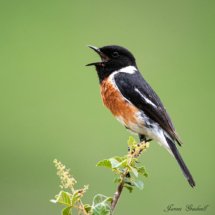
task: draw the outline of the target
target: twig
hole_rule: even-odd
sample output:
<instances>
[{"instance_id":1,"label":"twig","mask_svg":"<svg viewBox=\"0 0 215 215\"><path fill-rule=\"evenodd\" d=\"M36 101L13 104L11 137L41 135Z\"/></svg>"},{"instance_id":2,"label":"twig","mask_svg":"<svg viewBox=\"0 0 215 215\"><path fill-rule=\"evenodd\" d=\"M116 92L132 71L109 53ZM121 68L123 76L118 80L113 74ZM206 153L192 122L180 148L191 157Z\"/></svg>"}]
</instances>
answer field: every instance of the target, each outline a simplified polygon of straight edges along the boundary
<instances>
[{"instance_id":1,"label":"twig","mask_svg":"<svg viewBox=\"0 0 215 215\"><path fill-rule=\"evenodd\" d=\"M127 168L125 172L121 175L121 181L117 187L117 189L115 193L111 204L111 215L112 215L115 208L117 204L123 190L125 182L125 179L128 173L129 173L129 169ZM135 149L130 149L128 155L129 158L128 163L129 165L132 159L133 158L138 158L144 150L145 150L149 147L149 143L147 142L141 142L143 143L139 143Z\"/></svg>"},{"instance_id":2,"label":"twig","mask_svg":"<svg viewBox=\"0 0 215 215\"><path fill-rule=\"evenodd\" d=\"M125 179L125 175L123 179L122 177L122 179L120 183L117 188L117 191L115 192L111 206L111 215L112 215L116 205L121 195L122 191L124 187L125 182L124 178Z\"/></svg>"}]
</instances>

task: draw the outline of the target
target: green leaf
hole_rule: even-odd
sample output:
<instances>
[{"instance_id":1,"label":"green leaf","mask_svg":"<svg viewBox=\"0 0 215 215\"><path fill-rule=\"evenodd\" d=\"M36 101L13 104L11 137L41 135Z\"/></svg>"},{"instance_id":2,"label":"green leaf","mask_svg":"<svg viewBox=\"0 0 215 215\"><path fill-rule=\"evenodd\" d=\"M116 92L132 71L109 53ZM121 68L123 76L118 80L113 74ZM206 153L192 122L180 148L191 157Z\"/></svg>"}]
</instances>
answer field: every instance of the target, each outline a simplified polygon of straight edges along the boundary
<instances>
[{"instance_id":1,"label":"green leaf","mask_svg":"<svg viewBox=\"0 0 215 215\"><path fill-rule=\"evenodd\" d=\"M68 208L64 208L62 211L62 215L72 215L71 207L66 207Z\"/></svg>"},{"instance_id":2,"label":"green leaf","mask_svg":"<svg viewBox=\"0 0 215 215\"><path fill-rule=\"evenodd\" d=\"M51 202L55 203L59 203L67 206L71 206L70 194L64 191L62 191L57 195L55 200L51 200Z\"/></svg>"},{"instance_id":3,"label":"green leaf","mask_svg":"<svg viewBox=\"0 0 215 215\"><path fill-rule=\"evenodd\" d=\"M129 166L129 167L136 178L137 176L138 178L138 169L137 171L136 167Z\"/></svg>"},{"instance_id":4,"label":"green leaf","mask_svg":"<svg viewBox=\"0 0 215 215\"><path fill-rule=\"evenodd\" d=\"M107 209L104 205L100 204L101 205L97 205L97 206L93 208L93 212L92 215L110 215L110 209Z\"/></svg>"},{"instance_id":5,"label":"green leaf","mask_svg":"<svg viewBox=\"0 0 215 215\"><path fill-rule=\"evenodd\" d=\"M119 161L114 158L110 158L109 160L111 163L111 167L113 168L117 168L118 164L119 166Z\"/></svg>"},{"instance_id":6,"label":"green leaf","mask_svg":"<svg viewBox=\"0 0 215 215\"><path fill-rule=\"evenodd\" d=\"M148 177L148 175L145 169L146 168L142 166L137 169L138 173L146 177Z\"/></svg>"},{"instance_id":7,"label":"green leaf","mask_svg":"<svg viewBox=\"0 0 215 215\"><path fill-rule=\"evenodd\" d=\"M132 158L130 162L130 165L133 167L135 167L138 162L137 158Z\"/></svg>"},{"instance_id":8,"label":"green leaf","mask_svg":"<svg viewBox=\"0 0 215 215\"><path fill-rule=\"evenodd\" d=\"M131 136L130 136L128 140L128 145L130 148L131 149L135 147L136 143L135 139Z\"/></svg>"},{"instance_id":9,"label":"green leaf","mask_svg":"<svg viewBox=\"0 0 215 215\"><path fill-rule=\"evenodd\" d=\"M97 166L109 168L112 168L112 165L110 159L105 159L100 161L95 165Z\"/></svg>"},{"instance_id":10,"label":"green leaf","mask_svg":"<svg viewBox=\"0 0 215 215\"><path fill-rule=\"evenodd\" d=\"M117 168L121 167L125 168L127 165L127 159L124 160L120 162L117 161L117 163L115 159L113 160L115 160L112 164L112 168Z\"/></svg>"},{"instance_id":11,"label":"green leaf","mask_svg":"<svg viewBox=\"0 0 215 215\"><path fill-rule=\"evenodd\" d=\"M112 202L112 197L108 197L104 195L100 194L96 194L93 199L93 204L97 204L103 202Z\"/></svg>"},{"instance_id":12,"label":"green leaf","mask_svg":"<svg viewBox=\"0 0 215 215\"><path fill-rule=\"evenodd\" d=\"M71 205L70 195L66 192L63 192L62 190L61 195L62 199L64 203L64 204Z\"/></svg>"},{"instance_id":13,"label":"green leaf","mask_svg":"<svg viewBox=\"0 0 215 215\"><path fill-rule=\"evenodd\" d=\"M114 179L114 183L120 183L121 182L121 178L118 176Z\"/></svg>"},{"instance_id":14,"label":"green leaf","mask_svg":"<svg viewBox=\"0 0 215 215\"><path fill-rule=\"evenodd\" d=\"M115 156L114 159L120 162L121 162L127 158L127 156L123 156L121 157L119 156Z\"/></svg>"},{"instance_id":15,"label":"green leaf","mask_svg":"<svg viewBox=\"0 0 215 215\"><path fill-rule=\"evenodd\" d=\"M89 213L90 212L92 208L91 205L87 204L85 204L84 207L87 213Z\"/></svg>"},{"instance_id":16,"label":"green leaf","mask_svg":"<svg viewBox=\"0 0 215 215\"><path fill-rule=\"evenodd\" d=\"M135 181L133 182L134 186L135 186L139 189L142 190L144 186L144 185L143 181L138 180L140 181Z\"/></svg>"},{"instance_id":17,"label":"green leaf","mask_svg":"<svg viewBox=\"0 0 215 215\"><path fill-rule=\"evenodd\" d=\"M127 163L127 162L126 158L123 158L117 157L117 159L115 158L106 159L98 162L96 166L99 166L109 168L115 169L122 166L123 167L125 167Z\"/></svg>"},{"instance_id":18,"label":"green leaf","mask_svg":"<svg viewBox=\"0 0 215 215\"><path fill-rule=\"evenodd\" d=\"M129 193L132 193L133 189L133 187L127 184L125 184L124 187L128 189Z\"/></svg>"},{"instance_id":19,"label":"green leaf","mask_svg":"<svg viewBox=\"0 0 215 215\"><path fill-rule=\"evenodd\" d=\"M72 199L71 204L74 205L81 197L81 193L80 195L79 190L76 190L72 196Z\"/></svg>"},{"instance_id":20,"label":"green leaf","mask_svg":"<svg viewBox=\"0 0 215 215\"><path fill-rule=\"evenodd\" d=\"M93 214L91 215L109 215L111 210L111 205L112 199L111 197L107 197L103 195L99 194L98 194L94 197L92 207Z\"/></svg>"}]
</instances>

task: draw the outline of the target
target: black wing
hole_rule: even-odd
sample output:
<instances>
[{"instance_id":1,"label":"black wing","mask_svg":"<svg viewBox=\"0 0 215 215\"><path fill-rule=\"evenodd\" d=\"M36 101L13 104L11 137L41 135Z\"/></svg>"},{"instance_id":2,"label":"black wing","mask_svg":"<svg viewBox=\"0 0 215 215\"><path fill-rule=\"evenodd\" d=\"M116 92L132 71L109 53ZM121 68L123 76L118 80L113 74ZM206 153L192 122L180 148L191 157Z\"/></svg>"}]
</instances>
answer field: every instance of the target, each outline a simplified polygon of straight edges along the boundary
<instances>
[{"instance_id":1,"label":"black wing","mask_svg":"<svg viewBox=\"0 0 215 215\"><path fill-rule=\"evenodd\" d=\"M169 116L164 107L161 101L157 95L147 82L145 80L139 72L140 71L138 71L133 74L123 73L119 73L114 75L115 82L118 88L124 97L126 98L139 109L140 109L151 119L159 124L162 129L167 132L167 133L173 140L177 141L180 146L181 142L177 135L174 127Z\"/></svg>"}]
</instances>

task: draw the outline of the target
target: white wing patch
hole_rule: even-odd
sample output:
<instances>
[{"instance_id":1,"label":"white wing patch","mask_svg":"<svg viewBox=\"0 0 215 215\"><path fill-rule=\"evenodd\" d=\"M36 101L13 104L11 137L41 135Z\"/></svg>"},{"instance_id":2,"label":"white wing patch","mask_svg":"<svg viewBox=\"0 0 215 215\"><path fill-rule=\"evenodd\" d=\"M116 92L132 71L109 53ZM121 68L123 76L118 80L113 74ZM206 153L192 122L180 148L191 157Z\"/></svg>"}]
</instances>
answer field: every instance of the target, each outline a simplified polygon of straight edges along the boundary
<instances>
[{"instance_id":1,"label":"white wing patch","mask_svg":"<svg viewBox=\"0 0 215 215\"><path fill-rule=\"evenodd\" d=\"M158 107L152 102L152 101L147 98L136 88L135 87L135 91L145 100L145 102L151 105L156 108Z\"/></svg>"}]
</instances>

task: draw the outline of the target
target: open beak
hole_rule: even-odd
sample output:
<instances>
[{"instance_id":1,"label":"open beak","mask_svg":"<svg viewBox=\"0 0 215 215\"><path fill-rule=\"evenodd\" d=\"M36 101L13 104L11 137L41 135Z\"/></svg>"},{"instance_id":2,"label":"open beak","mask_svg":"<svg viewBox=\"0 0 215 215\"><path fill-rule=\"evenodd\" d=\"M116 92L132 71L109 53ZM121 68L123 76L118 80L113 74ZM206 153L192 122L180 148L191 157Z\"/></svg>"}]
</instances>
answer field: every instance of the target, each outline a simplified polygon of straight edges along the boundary
<instances>
[{"instance_id":1,"label":"open beak","mask_svg":"<svg viewBox=\"0 0 215 215\"><path fill-rule=\"evenodd\" d=\"M88 47L92 49L98 54L99 54L99 55L101 58L101 62L96 62L87 64L86 66L92 66L95 65L93 66L100 65L101 65L109 60L109 57L107 56L103 53L102 53L100 49L94 46L89 45Z\"/></svg>"}]
</instances>

